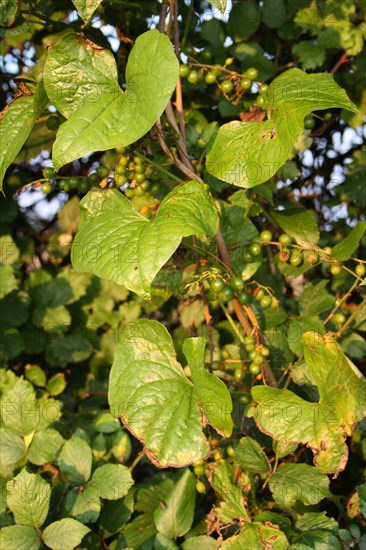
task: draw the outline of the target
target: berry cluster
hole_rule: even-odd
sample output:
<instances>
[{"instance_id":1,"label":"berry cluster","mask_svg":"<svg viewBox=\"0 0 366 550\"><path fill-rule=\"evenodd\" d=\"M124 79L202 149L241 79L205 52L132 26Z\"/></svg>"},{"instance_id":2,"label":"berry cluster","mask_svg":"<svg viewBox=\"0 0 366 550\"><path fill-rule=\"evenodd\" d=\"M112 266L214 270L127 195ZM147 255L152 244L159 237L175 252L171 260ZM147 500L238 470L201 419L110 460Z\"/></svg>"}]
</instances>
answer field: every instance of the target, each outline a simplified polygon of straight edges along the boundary
<instances>
[{"instance_id":1,"label":"berry cluster","mask_svg":"<svg viewBox=\"0 0 366 550\"><path fill-rule=\"evenodd\" d=\"M252 91L254 82L258 83L258 90L259 94L256 99L256 103L258 107L265 107L267 102L266 98L267 84L257 82L259 72L257 68L253 67L248 68L243 74L238 73L232 70L226 68L233 63L234 58L228 58L223 66L219 65L208 65L204 63L196 63L195 60L186 64L180 64L180 74L181 78L186 78L189 83L193 85L199 84L204 82L208 85L212 85L216 84L225 97L236 104L240 101L244 93ZM204 54L205 50L201 53L202 61L206 62L210 58Z\"/></svg>"},{"instance_id":2,"label":"berry cluster","mask_svg":"<svg viewBox=\"0 0 366 550\"><path fill-rule=\"evenodd\" d=\"M125 186L124 192L127 198L141 197L148 193L154 197L158 196L161 191L161 186L159 182L160 177L158 172L152 166L147 164L145 160L141 155L133 154L125 148L117 149L117 153L121 153L115 168L114 180L116 187Z\"/></svg>"},{"instance_id":3,"label":"berry cluster","mask_svg":"<svg viewBox=\"0 0 366 550\"><path fill-rule=\"evenodd\" d=\"M69 192L75 189L78 193L83 194L87 193L92 186L98 186L103 183L103 182L109 173L108 167L101 165L96 170L96 171L88 176L81 176L75 175L68 177L64 177L56 176L54 169L51 167L45 167L43 170L43 177L45 181L41 184L41 189L43 193L47 195L57 189L65 192Z\"/></svg>"}]
</instances>

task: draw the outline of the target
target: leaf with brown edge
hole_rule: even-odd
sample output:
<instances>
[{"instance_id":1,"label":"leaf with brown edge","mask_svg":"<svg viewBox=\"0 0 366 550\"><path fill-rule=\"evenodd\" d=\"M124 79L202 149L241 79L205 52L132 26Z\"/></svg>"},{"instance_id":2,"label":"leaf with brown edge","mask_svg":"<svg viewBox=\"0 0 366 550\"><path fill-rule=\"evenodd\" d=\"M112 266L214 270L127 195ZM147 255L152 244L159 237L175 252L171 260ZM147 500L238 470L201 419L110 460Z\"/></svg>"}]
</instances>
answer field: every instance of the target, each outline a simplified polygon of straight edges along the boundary
<instances>
[{"instance_id":1,"label":"leaf with brown edge","mask_svg":"<svg viewBox=\"0 0 366 550\"><path fill-rule=\"evenodd\" d=\"M348 458L348 448L345 442L346 437L351 435L357 423L366 416L366 381L360 372L344 354L332 335L328 333L324 336L311 331L303 334L303 343L305 360L318 388L319 402L313 403L304 400L289 390L257 386L252 389L252 395L257 404L248 411L248 415L252 416L260 429L277 441L289 443L304 443L312 449L314 456L314 463L322 472L337 475L345 468Z\"/></svg>"}]
</instances>

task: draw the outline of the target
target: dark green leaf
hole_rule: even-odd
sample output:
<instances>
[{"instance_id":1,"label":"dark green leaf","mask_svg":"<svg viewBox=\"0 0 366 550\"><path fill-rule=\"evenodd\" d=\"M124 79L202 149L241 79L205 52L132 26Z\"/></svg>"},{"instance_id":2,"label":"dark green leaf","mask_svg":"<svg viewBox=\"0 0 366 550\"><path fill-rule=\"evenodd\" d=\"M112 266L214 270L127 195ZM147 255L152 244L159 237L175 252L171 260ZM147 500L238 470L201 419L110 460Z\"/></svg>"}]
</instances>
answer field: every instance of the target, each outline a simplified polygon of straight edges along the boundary
<instances>
[{"instance_id":1,"label":"dark green leaf","mask_svg":"<svg viewBox=\"0 0 366 550\"><path fill-rule=\"evenodd\" d=\"M196 489L195 491L196 479L192 472L187 468L183 473L180 478L164 501L164 506L156 508L154 515L154 522L159 533L170 539L185 535L191 527L193 520L195 505Z\"/></svg>"},{"instance_id":2,"label":"dark green leaf","mask_svg":"<svg viewBox=\"0 0 366 550\"><path fill-rule=\"evenodd\" d=\"M269 485L272 492L274 500L281 505L287 507L293 507L298 499L306 505L316 504L324 498L331 496L329 489L329 478L315 467L305 464L285 464L276 471L270 478Z\"/></svg>"},{"instance_id":3,"label":"dark green leaf","mask_svg":"<svg viewBox=\"0 0 366 550\"><path fill-rule=\"evenodd\" d=\"M357 248L362 237L365 231L366 226L366 222L359 222L345 238L333 248L331 258L335 259L339 261L345 261L349 259Z\"/></svg>"},{"instance_id":4,"label":"dark green leaf","mask_svg":"<svg viewBox=\"0 0 366 550\"><path fill-rule=\"evenodd\" d=\"M267 458L258 442L250 437L248 436L240 439L239 443L235 449L235 463L245 472L251 472L263 474L268 474L270 470L270 466Z\"/></svg>"}]
</instances>

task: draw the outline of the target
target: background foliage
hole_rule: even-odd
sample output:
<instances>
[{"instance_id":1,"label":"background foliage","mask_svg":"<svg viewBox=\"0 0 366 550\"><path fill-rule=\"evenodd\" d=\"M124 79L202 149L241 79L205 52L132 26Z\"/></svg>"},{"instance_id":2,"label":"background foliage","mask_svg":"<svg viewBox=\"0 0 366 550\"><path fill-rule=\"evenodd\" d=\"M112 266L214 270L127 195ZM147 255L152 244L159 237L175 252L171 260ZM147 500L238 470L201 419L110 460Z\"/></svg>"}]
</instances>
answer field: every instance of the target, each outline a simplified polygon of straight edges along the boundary
<instances>
[{"instance_id":1,"label":"background foliage","mask_svg":"<svg viewBox=\"0 0 366 550\"><path fill-rule=\"evenodd\" d=\"M5 187L1 201L0 248L1 547L11 549L176 549L366 549L366 486L364 482L366 453L365 330L364 186L366 167L363 140L365 105L365 1L297 0L186 1L62 0L4 0L0 13L2 67L0 136L1 150L0 174Z\"/></svg>"}]
</instances>

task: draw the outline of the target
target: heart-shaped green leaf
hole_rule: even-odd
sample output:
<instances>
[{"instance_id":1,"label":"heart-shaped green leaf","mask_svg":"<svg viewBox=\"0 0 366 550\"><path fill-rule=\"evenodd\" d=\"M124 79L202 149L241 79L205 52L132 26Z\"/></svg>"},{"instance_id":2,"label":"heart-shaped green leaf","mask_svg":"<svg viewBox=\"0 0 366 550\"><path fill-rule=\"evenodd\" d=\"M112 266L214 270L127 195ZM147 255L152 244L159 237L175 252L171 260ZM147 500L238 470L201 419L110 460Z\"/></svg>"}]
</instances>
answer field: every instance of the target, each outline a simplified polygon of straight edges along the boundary
<instances>
[{"instance_id":1,"label":"heart-shaped green leaf","mask_svg":"<svg viewBox=\"0 0 366 550\"><path fill-rule=\"evenodd\" d=\"M44 82L46 91L50 100L68 120L59 129L53 148L53 160L56 169L74 160L97 150L105 150L132 143L148 132L164 110L174 90L178 77L178 63L171 44L167 36L154 29L139 36L129 56L126 71L126 92L119 87L116 63L112 53L96 45L75 33L66 34L51 50L46 61L44 71Z\"/></svg>"},{"instance_id":2,"label":"heart-shaped green leaf","mask_svg":"<svg viewBox=\"0 0 366 550\"><path fill-rule=\"evenodd\" d=\"M148 456L159 467L181 467L195 462L205 457L210 447L202 430L202 415L200 407L205 408L201 401L210 396L212 408L220 409L221 401L230 397L225 386L217 388L212 375L205 376L200 372L201 354L205 340L201 338L194 339L194 343L185 345L193 375L193 384L185 375L181 366L176 360L173 342L166 328L156 321L143 319L133 324L126 325L120 334L110 375L109 386L109 402L113 416L120 417L126 426L144 445ZM207 394L204 388L198 386L202 381L207 384ZM231 420L223 419L224 427L231 424ZM216 423L215 415L210 415L210 422ZM228 417L232 408L231 402L226 413Z\"/></svg>"},{"instance_id":3,"label":"heart-shaped green leaf","mask_svg":"<svg viewBox=\"0 0 366 550\"><path fill-rule=\"evenodd\" d=\"M268 89L268 97L267 120L260 122L245 122L233 121L221 127L213 144L207 156L207 169L209 173L221 180L231 184L246 188L254 187L266 181L285 163L296 140L300 135L304 127L304 118L310 111L340 107L357 113L357 107L350 101L345 92L334 80L332 74L307 74L299 69L295 68L287 71L275 79Z\"/></svg>"},{"instance_id":4,"label":"heart-shaped green leaf","mask_svg":"<svg viewBox=\"0 0 366 550\"><path fill-rule=\"evenodd\" d=\"M79 229L73 244L72 253L73 267L79 271L90 271L102 278L112 280L145 298L150 298L150 287L154 277L179 246L182 237L194 234L206 235L212 239L218 228L218 213L206 187L198 182L192 181L178 186L161 202L156 218L150 221L135 211L127 198L116 189L90 191L81 202L81 219Z\"/></svg>"},{"instance_id":5,"label":"heart-shaped green leaf","mask_svg":"<svg viewBox=\"0 0 366 550\"><path fill-rule=\"evenodd\" d=\"M335 476L346 467L348 456L348 449L344 439L353 433L355 425L366 415L366 382L362 375L343 353L336 341L328 334L323 336L311 331L303 335L304 354L305 360L318 388L319 394L319 403L308 402L286 389L279 390L256 385L252 390L252 394L258 405L247 413L253 417L260 429L278 441L289 443L305 443L312 449L316 466L324 473L335 473Z\"/></svg>"}]
</instances>

